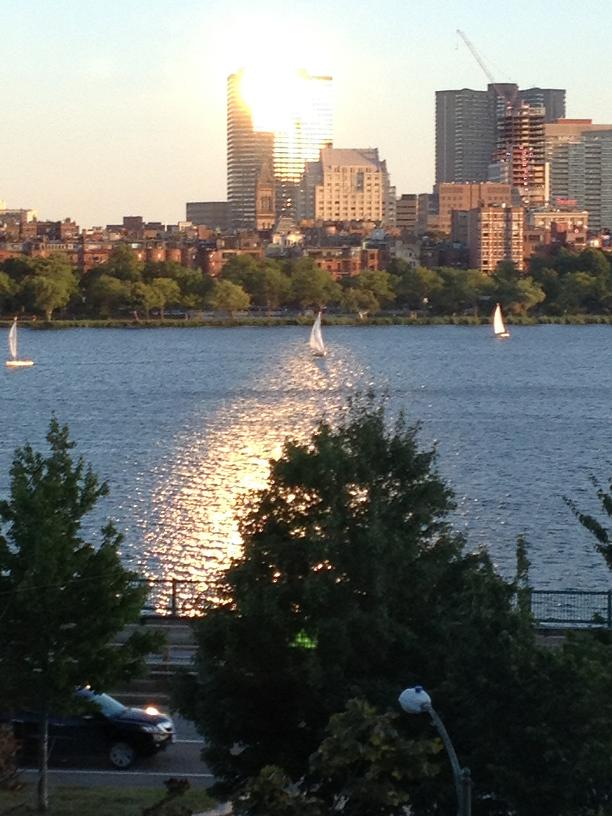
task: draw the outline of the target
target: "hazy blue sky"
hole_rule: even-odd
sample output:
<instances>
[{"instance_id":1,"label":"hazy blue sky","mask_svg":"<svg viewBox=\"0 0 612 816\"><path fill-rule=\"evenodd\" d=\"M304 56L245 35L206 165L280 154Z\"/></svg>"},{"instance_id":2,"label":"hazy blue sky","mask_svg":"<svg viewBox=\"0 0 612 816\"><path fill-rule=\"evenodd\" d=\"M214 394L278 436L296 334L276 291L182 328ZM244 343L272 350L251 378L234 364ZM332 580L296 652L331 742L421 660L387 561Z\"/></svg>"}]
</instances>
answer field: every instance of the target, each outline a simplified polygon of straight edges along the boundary
<instances>
[{"instance_id":1,"label":"hazy blue sky","mask_svg":"<svg viewBox=\"0 0 612 816\"><path fill-rule=\"evenodd\" d=\"M612 122L612 17L609 0L513 0L481 2L474 0L380 0L376 3L344 0L89 0L0 0L0 41L2 88L0 123L0 197L11 206L35 207L42 218L74 217L82 226L117 222L125 214L142 214L146 219L174 222L184 218L185 201L225 198L225 84L227 73L273 56L279 73L285 65L333 74L335 86L335 145L339 147L379 147L399 193L428 190L433 182L434 90L449 88L485 88L487 79L455 31L459 27L467 33L499 81L516 81L522 86L567 87L568 116ZM270 74L270 93L274 94L274 75Z\"/></svg>"}]
</instances>

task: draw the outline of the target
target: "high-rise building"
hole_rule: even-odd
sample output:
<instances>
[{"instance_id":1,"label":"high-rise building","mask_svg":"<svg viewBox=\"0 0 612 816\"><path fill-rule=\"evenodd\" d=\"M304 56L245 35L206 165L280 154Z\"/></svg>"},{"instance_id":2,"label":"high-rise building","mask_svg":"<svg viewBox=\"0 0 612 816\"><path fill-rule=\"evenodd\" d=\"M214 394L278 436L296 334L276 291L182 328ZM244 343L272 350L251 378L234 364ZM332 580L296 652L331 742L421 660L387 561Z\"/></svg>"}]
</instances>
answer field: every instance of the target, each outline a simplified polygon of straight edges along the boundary
<instances>
[{"instance_id":1,"label":"high-rise building","mask_svg":"<svg viewBox=\"0 0 612 816\"><path fill-rule=\"evenodd\" d=\"M539 107L544 109L544 122L549 123L565 117L566 109L566 93L565 89L544 89L535 87L518 91L518 96L521 102L528 104L531 107Z\"/></svg>"},{"instance_id":2,"label":"high-rise building","mask_svg":"<svg viewBox=\"0 0 612 816\"><path fill-rule=\"evenodd\" d=\"M524 211L522 207L513 207L490 205L471 209L468 215L468 241L470 266L492 275L501 261L512 261L519 270L524 268L523 244Z\"/></svg>"},{"instance_id":3,"label":"high-rise building","mask_svg":"<svg viewBox=\"0 0 612 816\"><path fill-rule=\"evenodd\" d=\"M266 228L271 211L277 217L296 214L296 202L306 163L318 160L320 148L332 144L333 109L332 98L332 78L328 76L314 76L302 70L277 79L276 90L274 83L262 84L248 71L242 70L228 77L227 97L228 195L231 222L234 228ZM268 188L271 178L273 183L272 200Z\"/></svg>"},{"instance_id":4,"label":"high-rise building","mask_svg":"<svg viewBox=\"0 0 612 816\"><path fill-rule=\"evenodd\" d=\"M514 106L509 106L498 124L498 141L495 159L490 169L490 179L504 183L508 183L517 190L524 207L540 207L545 205L549 199L548 181L545 156L544 122L545 110L540 107L532 107L525 103Z\"/></svg>"},{"instance_id":5,"label":"high-rise building","mask_svg":"<svg viewBox=\"0 0 612 816\"><path fill-rule=\"evenodd\" d=\"M395 189L391 186L385 160L379 160L378 149L345 149L325 148L320 151L320 161L308 163L305 175L304 186L306 193L303 217L323 221L358 221L369 220L390 226L395 224Z\"/></svg>"},{"instance_id":6,"label":"high-rise building","mask_svg":"<svg viewBox=\"0 0 612 816\"><path fill-rule=\"evenodd\" d=\"M445 90L436 92L436 128L435 139L436 161L436 184L443 182L475 182L486 181L488 177L488 169L495 146L495 116L491 106L490 94L485 91L476 91L466 88L459 90Z\"/></svg>"},{"instance_id":7,"label":"high-rise building","mask_svg":"<svg viewBox=\"0 0 612 816\"><path fill-rule=\"evenodd\" d=\"M581 149L571 147L581 143L584 134L602 131L612 131L612 124L595 124L589 119L562 119L545 125L545 156L550 168L550 202L553 207L575 198L578 191L584 198L584 190L587 185L586 179L581 176L585 168Z\"/></svg>"},{"instance_id":8,"label":"high-rise building","mask_svg":"<svg viewBox=\"0 0 612 816\"><path fill-rule=\"evenodd\" d=\"M245 71L240 71L229 76L227 82L227 190L230 224L235 229L254 229L257 223L256 202L256 192L258 180L264 166L273 162L274 135L269 132L259 132L254 129L252 111L245 101L242 86Z\"/></svg>"},{"instance_id":9,"label":"high-rise building","mask_svg":"<svg viewBox=\"0 0 612 816\"><path fill-rule=\"evenodd\" d=\"M589 228L595 231L604 230L612 230L612 130L584 131L580 140L569 145L568 164L568 197L576 201L579 208L589 211Z\"/></svg>"},{"instance_id":10,"label":"high-rise building","mask_svg":"<svg viewBox=\"0 0 612 816\"><path fill-rule=\"evenodd\" d=\"M468 89L436 91L436 182L479 182L489 180L489 167L499 143L500 130L504 128L506 116L510 109L520 109L525 106L541 108L544 122L548 122L565 114L565 90L533 88L520 90L515 83L489 84L485 92Z\"/></svg>"}]
</instances>

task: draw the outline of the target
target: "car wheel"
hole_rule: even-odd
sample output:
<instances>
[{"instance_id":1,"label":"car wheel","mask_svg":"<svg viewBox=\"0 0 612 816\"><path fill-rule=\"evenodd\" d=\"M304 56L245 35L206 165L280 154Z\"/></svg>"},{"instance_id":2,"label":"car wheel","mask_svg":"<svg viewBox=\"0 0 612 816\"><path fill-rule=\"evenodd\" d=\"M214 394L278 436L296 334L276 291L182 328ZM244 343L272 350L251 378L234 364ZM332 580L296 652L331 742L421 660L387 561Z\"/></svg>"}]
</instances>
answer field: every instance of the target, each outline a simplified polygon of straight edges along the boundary
<instances>
[{"instance_id":1,"label":"car wheel","mask_svg":"<svg viewBox=\"0 0 612 816\"><path fill-rule=\"evenodd\" d=\"M113 766L119 769L127 769L132 765L136 757L136 753L133 747L125 742L116 742L111 745L109 753L109 759Z\"/></svg>"}]
</instances>

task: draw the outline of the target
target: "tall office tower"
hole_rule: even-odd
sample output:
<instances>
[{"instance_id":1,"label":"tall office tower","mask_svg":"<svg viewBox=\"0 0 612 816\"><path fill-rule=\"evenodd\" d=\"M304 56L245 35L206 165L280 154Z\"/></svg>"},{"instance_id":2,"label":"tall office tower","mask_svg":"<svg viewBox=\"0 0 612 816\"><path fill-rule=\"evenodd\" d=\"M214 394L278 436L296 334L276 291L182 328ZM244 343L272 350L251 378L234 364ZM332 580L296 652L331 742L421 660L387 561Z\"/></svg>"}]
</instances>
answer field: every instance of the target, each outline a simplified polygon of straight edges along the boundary
<instances>
[{"instance_id":1,"label":"tall office tower","mask_svg":"<svg viewBox=\"0 0 612 816\"><path fill-rule=\"evenodd\" d=\"M230 224L235 229L255 229L257 224L256 195L258 180L265 167L273 162L274 137L271 132L259 132L254 129L252 111L245 101L242 88L244 77L244 70L229 76L227 82L227 190Z\"/></svg>"},{"instance_id":2,"label":"tall office tower","mask_svg":"<svg viewBox=\"0 0 612 816\"><path fill-rule=\"evenodd\" d=\"M503 205L486 205L470 210L468 214L468 242L471 268L475 268L490 274L494 273L500 261L512 261L518 269L524 269L523 248L524 210L520 207L509 207Z\"/></svg>"},{"instance_id":3,"label":"tall office tower","mask_svg":"<svg viewBox=\"0 0 612 816\"><path fill-rule=\"evenodd\" d=\"M436 148L436 184L443 182L473 182L486 181L488 177L488 168L495 146L495 115L491 108L490 94L486 91L476 91L466 88L459 90L445 90L436 92L436 132L435 136Z\"/></svg>"},{"instance_id":4,"label":"tall office tower","mask_svg":"<svg viewBox=\"0 0 612 816\"><path fill-rule=\"evenodd\" d=\"M269 221L284 215L296 215L296 201L306 163L318 159L320 149L332 143L332 78L328 76L312 76L305 71L293 72L275 78L275 83L266 83L245 69L228 77L227 95L228 199L233 228L267 229Z\"/></svg>"},{"instance_id":5,"label":"tall office tower","mask_svg":"<svg viewBox=\"0 0 612 816\"><path fill-rule=\"evenodd\" d=\"M388 203L395 200L395 190L391 184L385 161L379 159L378 149L343 149L325 148L320 151L320 161L308 163L305 178L309 211L304 213L304 217L324 221L354 221L369 220L390 225L395 225L395 208Z\"/></svg>"},{"instance_id":6,"label":"tall office tower","mask_svg":"<svg viewBox=\"0 0 612 816\"><path fill-rule=\"evenodd\" d=\"M528 208L540 207L547 203L549 196L547 171L545 157L544 120L544 109L540 107L531 107L525 103L512 107L508 107L498 126L498 141L494 161L491 166L489 175L491 180L509 184L517 190L523 205Z\"/></svg>"},{"instance_id":7,"label":"tall office tower","mask_svg":"<svg viewBox=\"0 0 612 816\"><path fill-rule=\"evenodd\" d=\"M293 217L297 215L297 198L307 162L318 161L321 148L331 147L333 140L333 119L332 78L328 76L313 76L302 70L290 78L289 87L293 89L282 102L285 112L285 119L275 131L274 137L274 174L276 181L276 215L289 215Z\"/></svg>"},{"instance_id":8,"label":"tall office tower","mask_svg":"<svg viewBox=\"0 0 612 816\"><path fill-rule=\"evenodd\" d=\"M518 94L520 101L527 104L531 107L540 107L544 109L544 122L549 123L565 117L566 107L566 93L565 89L542 89L537 87L528 89L520 90Z\"/></svg>"},{"instance_id":9,"label":"tall office tower","mask_svg":"<svg viewBox=\"0 0 612 816\"><path fill-rule=\"evenodd\" d=\"M568 158L568 197L575 200L579 208L588 211L590 230L612 230L612 128L609 130L587 131L583 133L579 141L569 145Z\"/></svg>"}]
</instances>

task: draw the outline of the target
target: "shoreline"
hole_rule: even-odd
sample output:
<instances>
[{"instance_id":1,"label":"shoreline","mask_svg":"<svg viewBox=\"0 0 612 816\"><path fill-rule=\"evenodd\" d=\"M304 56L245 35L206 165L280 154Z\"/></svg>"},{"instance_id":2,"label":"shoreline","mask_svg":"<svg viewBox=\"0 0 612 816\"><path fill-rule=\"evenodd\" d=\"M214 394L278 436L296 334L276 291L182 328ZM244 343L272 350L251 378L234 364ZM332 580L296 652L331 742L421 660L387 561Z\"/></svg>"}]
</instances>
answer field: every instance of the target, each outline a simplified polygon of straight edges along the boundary
<instances>
[{"instance_id":1,"label":"shoreline","mask_svg":"<svg viewBox=\"0 0 612 816\"><path fill-rule=\"evenodd\" d=\"M311 326L313 315L288 317L244 316L233 318L212 317L204 319L144 319L136 321L132 318L120 319L58 319L49 321L41 319L20 319L20 326L36 330L59 330L85 328L128 328L132 329L171 328L230 328L255 327ZM469 327L490 325L490 317L458 316L412 317L405 315L382 315L361 319L347 315L323 315L323 325L330 326L366 327L371 326L465 326ZM612 325L612 315L565 315L561 316L515 317L506 321L511 326L568 325ZM2 318L0 322L0 326L8 328L12 322L12 318Z\"/></svg>"}]
</instances>

